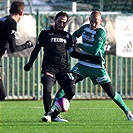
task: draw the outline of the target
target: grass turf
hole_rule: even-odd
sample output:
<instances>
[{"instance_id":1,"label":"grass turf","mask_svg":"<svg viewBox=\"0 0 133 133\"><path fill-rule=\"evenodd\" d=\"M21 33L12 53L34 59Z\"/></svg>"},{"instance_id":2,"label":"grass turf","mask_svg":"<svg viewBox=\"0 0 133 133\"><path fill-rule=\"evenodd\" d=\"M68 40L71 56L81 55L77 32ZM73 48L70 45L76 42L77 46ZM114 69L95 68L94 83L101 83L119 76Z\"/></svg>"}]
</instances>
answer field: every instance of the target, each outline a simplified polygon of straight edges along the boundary
<instances>
[{"instance_id":1,"label":"grass turf","mask_svg":"<svg viewBox=\"0 0 133 133\"><path fill-rule=\"evenodd\" d=\"M69 121L68 123L60 123L56 122L46 123L41 121L41 118L44 112L43 110L43 106L42 101L6 101L0 102L0 133L78 133L129 133L133 133L133 121L128 121L125 115L121 109L119 109L117 105L111 100L73 100L71 103L70 109L66 112L65 113L61 113L61 116ZM133 113L133 102L130 100L124 100L128 107L129 106Z\"/></svg>"}]
</instances>

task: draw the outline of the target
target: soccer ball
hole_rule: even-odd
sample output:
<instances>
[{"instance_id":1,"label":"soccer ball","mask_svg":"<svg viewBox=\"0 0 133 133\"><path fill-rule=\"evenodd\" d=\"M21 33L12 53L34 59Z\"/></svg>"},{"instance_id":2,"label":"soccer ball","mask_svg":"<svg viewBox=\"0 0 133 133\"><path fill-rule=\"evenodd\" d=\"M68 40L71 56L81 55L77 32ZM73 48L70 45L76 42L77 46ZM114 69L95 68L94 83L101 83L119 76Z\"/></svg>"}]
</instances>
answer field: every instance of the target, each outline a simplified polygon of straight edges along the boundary
<instances>
[{"instance_id":1,"label":"soccer ball","mask_svg":"<svg viewBox=\"0 0 133 133\"><path fill-rule=\"evenodd\" d=\"M55 105L57 111L61 112L65 112L69 109L70 105L70 103L68 99L64 98L60 98L56 100Z\"/></svg>"}]
</instances>

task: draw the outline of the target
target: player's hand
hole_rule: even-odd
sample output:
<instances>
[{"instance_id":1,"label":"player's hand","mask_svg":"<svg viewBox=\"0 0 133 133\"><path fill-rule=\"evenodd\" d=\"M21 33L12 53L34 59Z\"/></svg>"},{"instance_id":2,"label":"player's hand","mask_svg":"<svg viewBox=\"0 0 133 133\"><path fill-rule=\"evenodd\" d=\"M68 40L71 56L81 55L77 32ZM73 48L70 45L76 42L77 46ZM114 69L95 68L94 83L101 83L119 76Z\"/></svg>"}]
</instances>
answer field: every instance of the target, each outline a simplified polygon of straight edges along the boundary
<instances>
[{"instance_id":1,"label":"player's hand","mask_svg":"<svg viewBox=\"0 0 133 133\"><path fill-rule=\"evenodd\" d=\"M81 43L75 43L74 46L75 50L76 49L80 47L78 45Z\"/></svg>"},{"instance_id":2,"label":"player's hand","mask_svg":"<svg viewBox=\"0 0 133 133\"><path fill-rule=\"evenodd\" d=\"M25 47L28 48L32 47L33 45L31 41L26 41L25 43Z\"/></svg>"},{"instance_id":3,"label":"player's hand","mask_svg":"<svg viewBox=\"0 0 133 133\"><path fill-rule=\"evenodd\" d=\"M74 45L77 41L76 38L73 38L72 41Z\"/></svg>"},{"instance_id":4,"label":"player's hand","mask_svg":"<svg viewBox=\"0 0 133 133\"><path fill-rule=\"evenodd\" d=\"M25 72L26 71L29 71L31 67L31 66L28 62L24 67Z\"/></svg>"}]
</instances>

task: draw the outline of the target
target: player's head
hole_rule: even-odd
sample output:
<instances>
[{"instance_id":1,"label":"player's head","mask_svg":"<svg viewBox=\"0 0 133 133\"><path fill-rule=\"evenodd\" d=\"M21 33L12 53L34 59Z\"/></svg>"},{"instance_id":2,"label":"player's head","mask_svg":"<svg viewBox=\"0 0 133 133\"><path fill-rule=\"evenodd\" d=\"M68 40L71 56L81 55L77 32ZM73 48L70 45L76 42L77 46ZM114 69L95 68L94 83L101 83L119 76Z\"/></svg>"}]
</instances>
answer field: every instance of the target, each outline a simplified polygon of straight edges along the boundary
<instances>
[{"instance_id":1,"label":"player's head","mask_svg":"<svg viewBox=\"0 0 133 133\"><path fill-rule=\"evenodd\" d=\"M18 19L17 20L18 22L23 15L24 13L24 2L20 0L15 0L17 1L13 1L12 3L9 11L11 15L17 15L18 17L17 16Z\"/></svg>"},{"instance_id":2,"label":"player's head","mask_svg":"<svg viewBox=\"0 0 133 133\"><path fill-rule=\"evenodd\" d=\"M96 10L97 11L93 11L90 16L89 18L90 24L90 29L94 30L98 28L99 28L100 25L102 21L102 17L100 12Z\"/></svg>"},{"instance_id":3,"label":"player's head","mask_svg":"<svg viewBox=\"0 0 133 133\"><path fill-rule=\"evenodd\" d=\"M57 13L55 17L55 29L60 31L64 29L68 20L68 14L66 12L62 12L62 11L58 13Z\"/></svg>"}]
</instances>

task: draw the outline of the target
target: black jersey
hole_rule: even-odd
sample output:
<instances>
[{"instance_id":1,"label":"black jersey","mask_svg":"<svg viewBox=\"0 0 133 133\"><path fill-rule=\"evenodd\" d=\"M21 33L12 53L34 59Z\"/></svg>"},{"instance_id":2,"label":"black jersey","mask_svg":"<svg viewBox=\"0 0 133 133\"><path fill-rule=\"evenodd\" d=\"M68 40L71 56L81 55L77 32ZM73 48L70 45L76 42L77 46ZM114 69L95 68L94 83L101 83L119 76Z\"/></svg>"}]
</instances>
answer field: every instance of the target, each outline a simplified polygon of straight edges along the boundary
<instances>
[{"instance_id":1,"label":"black jersey","mask_svg":"<svg viewBox=\"0 0 133 133\"><path fill-rule=\"evenodd\" d=\"M43 64L53 64L68 65L68 55L67 51L71 46L72 48L72 35L71 37L70 33L63 31L58 31L53 29L53 27L49 28L51 29L41 31L40 36L39 34L38 42L40 42L36 45L39 45L44 48L44 53Z\"/></svg>"},{"instance_id":2,"label":"black jersey","mask_svg":"<svg viewBox=\"0 0 133 133\"><path fill-rule=\"evenodd\" d=\"M29 62L26 66L25 69L26 71L30 70L30 68L37 57L39 52L42 46L44 49L44 53L42 67L42 69L44 65L49 65L54 64L52 65L68 66L68 56L67 49L71 57L76 58L82 60L87 59L94 60L96 62L100 62L99 58L94 58L90 55L85 55L76 51L73 47L72 38L71 34L67 32L63 31L54 30L52 26L50 29L41 31L41 33L39 35L37 43L31 54Z\"/></svg>"},{"instance_id":3,"label":"black jersey","mask_svg":"<svg viewBox=\"0 0 133 133\"><path fill-rule=\"evenodd\" d=\"M0 18L0 53L2 56L5 52L6 48L6 43L8 43L12 35L13 36L14 36L15 39L15 33L17 30L17 24L15 20L11 18L10 14L9 16L6 16L2 18Z\"/></svg>"},{"instance_id":4,"label":"black jersey","mask_svg":"<svg viewBox=\"0 0 133 133\"><path fill-rule=\"evenodd\" d=\"M14 52L18 52L23 50L29 47L26 47L26 44L18 45L16 45L15 32L16 34L17 28L17 24L15 20L9 15L7 16L6 16L2 18L0 18L0 56L2 56L4 54L7 47L6 43L7 44L9 44L9 49L12 53Z\"/></svg>"}]
</instances>

